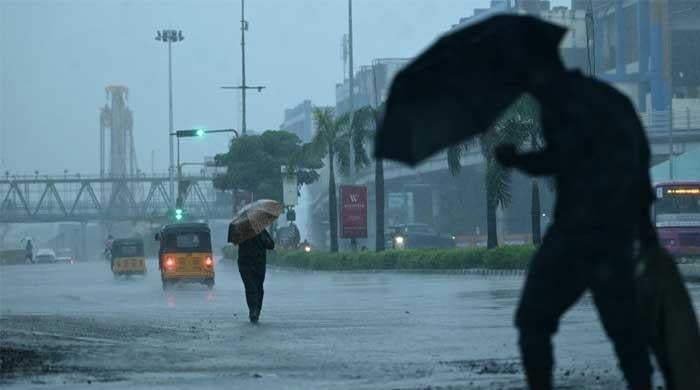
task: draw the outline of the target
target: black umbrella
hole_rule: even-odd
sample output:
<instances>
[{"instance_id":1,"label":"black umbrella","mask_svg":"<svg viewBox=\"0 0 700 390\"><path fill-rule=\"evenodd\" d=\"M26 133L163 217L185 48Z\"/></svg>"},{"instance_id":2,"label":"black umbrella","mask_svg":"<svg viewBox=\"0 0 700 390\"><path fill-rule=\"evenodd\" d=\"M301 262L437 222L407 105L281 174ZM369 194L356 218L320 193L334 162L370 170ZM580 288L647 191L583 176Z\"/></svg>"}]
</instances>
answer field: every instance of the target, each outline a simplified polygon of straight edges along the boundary
<instances>
[{"instance_id":1,"label":"black umbrella","mask_svg":"<svg viewBox=\"0 0 700 390\"><path fill-rule=\"evenodd\" d=\"M375 153L377 157L391 159L414 165L443 148L488 130L496 120L525 90L533 74L542 69L564 69L558 53L558 45L566 30L560 27L530 16L498 15L481 22L445 35L398 73L393 82L386 105L386 110L377 135Z\"/></svg>"}]
</instances>

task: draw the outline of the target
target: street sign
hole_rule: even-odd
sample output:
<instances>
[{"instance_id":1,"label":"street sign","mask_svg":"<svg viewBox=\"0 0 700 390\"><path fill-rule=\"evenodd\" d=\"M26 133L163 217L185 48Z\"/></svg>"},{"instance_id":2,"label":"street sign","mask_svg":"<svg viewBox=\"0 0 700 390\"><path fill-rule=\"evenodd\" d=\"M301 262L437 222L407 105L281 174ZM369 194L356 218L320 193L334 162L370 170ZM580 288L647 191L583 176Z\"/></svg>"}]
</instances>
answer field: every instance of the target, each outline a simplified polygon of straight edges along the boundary
<instances>
[{"instance_id":1,"label":"street sign","mask_svg":"<svg viewBox=\"0 0 700 390\"><path fill-rule=\"evenodd\" d=\"M234 195L234 213L241 209L246 205L253 202L254 198L254 194L250 191L240 190L235 190Z\"/></svg>"},{"instance_id":2,"label":"street sign","mask_svg":"<svg viewBox=\"0 0 700 390\"><path fill-rule=\"evenodd\" d=\"M298 182L296 174L289 174L286 167L284 166L281 167L283 190L283 204L286 206L296 206L298 203Z\"/></svg>"},{"instance_id":3,"label":"street sign","mask_svg":"<svg viewBox=\"0 0 700 390\"><path fill-rule=\"evenodd\" d=\"M341 211L340 209L341 221L341 227L340 238L367 238L367 186L359 186L341 185L340 189Z\"/></svg>"}]
</instances>

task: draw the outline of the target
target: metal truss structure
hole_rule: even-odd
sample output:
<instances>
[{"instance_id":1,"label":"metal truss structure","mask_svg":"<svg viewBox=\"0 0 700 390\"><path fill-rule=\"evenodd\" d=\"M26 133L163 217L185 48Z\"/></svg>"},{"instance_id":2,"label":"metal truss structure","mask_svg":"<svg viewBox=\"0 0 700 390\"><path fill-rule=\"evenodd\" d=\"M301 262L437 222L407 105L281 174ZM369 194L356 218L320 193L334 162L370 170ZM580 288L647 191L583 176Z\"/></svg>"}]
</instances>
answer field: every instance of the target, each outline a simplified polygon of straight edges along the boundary
<instances>
[{"instance_id":1,"label":"metal truss structure","mask_svg":"<svg viewBox=\"0 0 700 390\"><path fill-rule=\"evenodd\" d=\"M6 176L0 180L0 223L78 222L147 221L166 221L172 218L171 204L168 194L168 176L108 178L82 178L77 176L43 177L38 176L24 177ZM211 177L199 176L182 177L180 188L186 220L204 220L230 217L232 209L232 194L214 189Z\"/></svg>"}]
</instances>

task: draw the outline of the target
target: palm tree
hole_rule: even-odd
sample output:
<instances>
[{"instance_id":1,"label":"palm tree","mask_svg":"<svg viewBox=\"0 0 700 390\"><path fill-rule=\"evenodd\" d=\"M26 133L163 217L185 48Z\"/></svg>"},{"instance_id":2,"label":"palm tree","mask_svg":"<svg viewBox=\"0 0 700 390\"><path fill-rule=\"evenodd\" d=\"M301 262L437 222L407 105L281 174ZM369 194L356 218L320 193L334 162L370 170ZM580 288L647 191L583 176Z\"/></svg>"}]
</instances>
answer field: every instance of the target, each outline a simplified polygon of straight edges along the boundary
<instances>
[{"instance_id":1,"label":"palm tree","mask_svg":"<svg viewBox=\"0 0 700 390\"><path fill-rule=\"evenodd\" d=\"M383 105L377 108L366 106L356 111L353 116L351 125L356 159L356 165L365 165L369 163L369 160L365 160L357 159L357 156L368 156L365 147L373 137L376 132L376 128L379 121L379 116L383 108ZM385 246L384 237L384 221L385 217L384 198L384 172L382 159L375 159L375 214L376 238L375 245L376 251L383 251Z\"/></svg>"},{"instance_id":2,"label":"palm tree","mask_svg":"<svg viewBox=\"0 0 700 390\"><path fill-rule=\"evenodd\" d=\"M487 216L487 248L493 248L498 245L496 212L498 207L507 208L512 199L511 188L511 171L502 167L496 160L494 151L496 146L505 143L520 145L527 139L531 125L527 103L527 99L520 99L493 125L492 129L478 136L478 144L485 163L485 179ZM461 156L474 146L474 140L449 147L447 157L449 169L453 175L457 175L461 169Z\"/></svg>"},{"instance_id":3,"label":"palm tree","mask_svg":"<svg viewBox=\"0 0 700 390\"><path fill-rule=\"evenodd\" d=\"M529 139L531 149L537 149L542 145L541 122L539 116L539 105L537 101L529 95L525 95L518 102L515 107L516 113L519 117L520 122ZM533 244L537 245L541 243L541 210L539 188L539 180L535 177L531 177L531 224L532 240Z\"/></svg>"},{"instance_id":4,"label":"palm tree","mask_svg":"<svg viewBox=\"0 0 700 390\"><path fill-rule=\"evenodd\" d=\"M346 174L349 172L350 157L349 158L350 136L350 116L346 114L336 118L332 108L322 108L316 107L313 111L314 118L317 126L317 131L312 141L315 149L323 156L328 156L329 171L328 194L331 252L338 252L338 222L336 188L335 173L335 163L337 159L341 173Z\"/></svg>"}]
</instances>

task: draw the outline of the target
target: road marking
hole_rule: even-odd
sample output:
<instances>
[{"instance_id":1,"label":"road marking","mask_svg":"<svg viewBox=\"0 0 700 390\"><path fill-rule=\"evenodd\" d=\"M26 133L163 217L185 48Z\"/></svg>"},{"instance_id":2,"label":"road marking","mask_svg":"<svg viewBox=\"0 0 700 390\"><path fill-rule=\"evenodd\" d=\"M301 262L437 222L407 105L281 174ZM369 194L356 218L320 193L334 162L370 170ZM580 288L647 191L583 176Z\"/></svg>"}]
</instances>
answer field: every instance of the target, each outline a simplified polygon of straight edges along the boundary
<instances>
[{"instance_id":1,"label":"road marking","mask_svg":"<svg viewBox=\"0 0 700 390\"><path fill-rule=\"evenodd\" d=\"M50 333L37 331L27 331L15 329L3 329L3 332L15 333L33 336L42 336L80 341L99 343L114 345L123 345L127 343L122 342L111 339L98 338L78 336L72 336L57 334Z\"/></svg>"}]
</instances>

